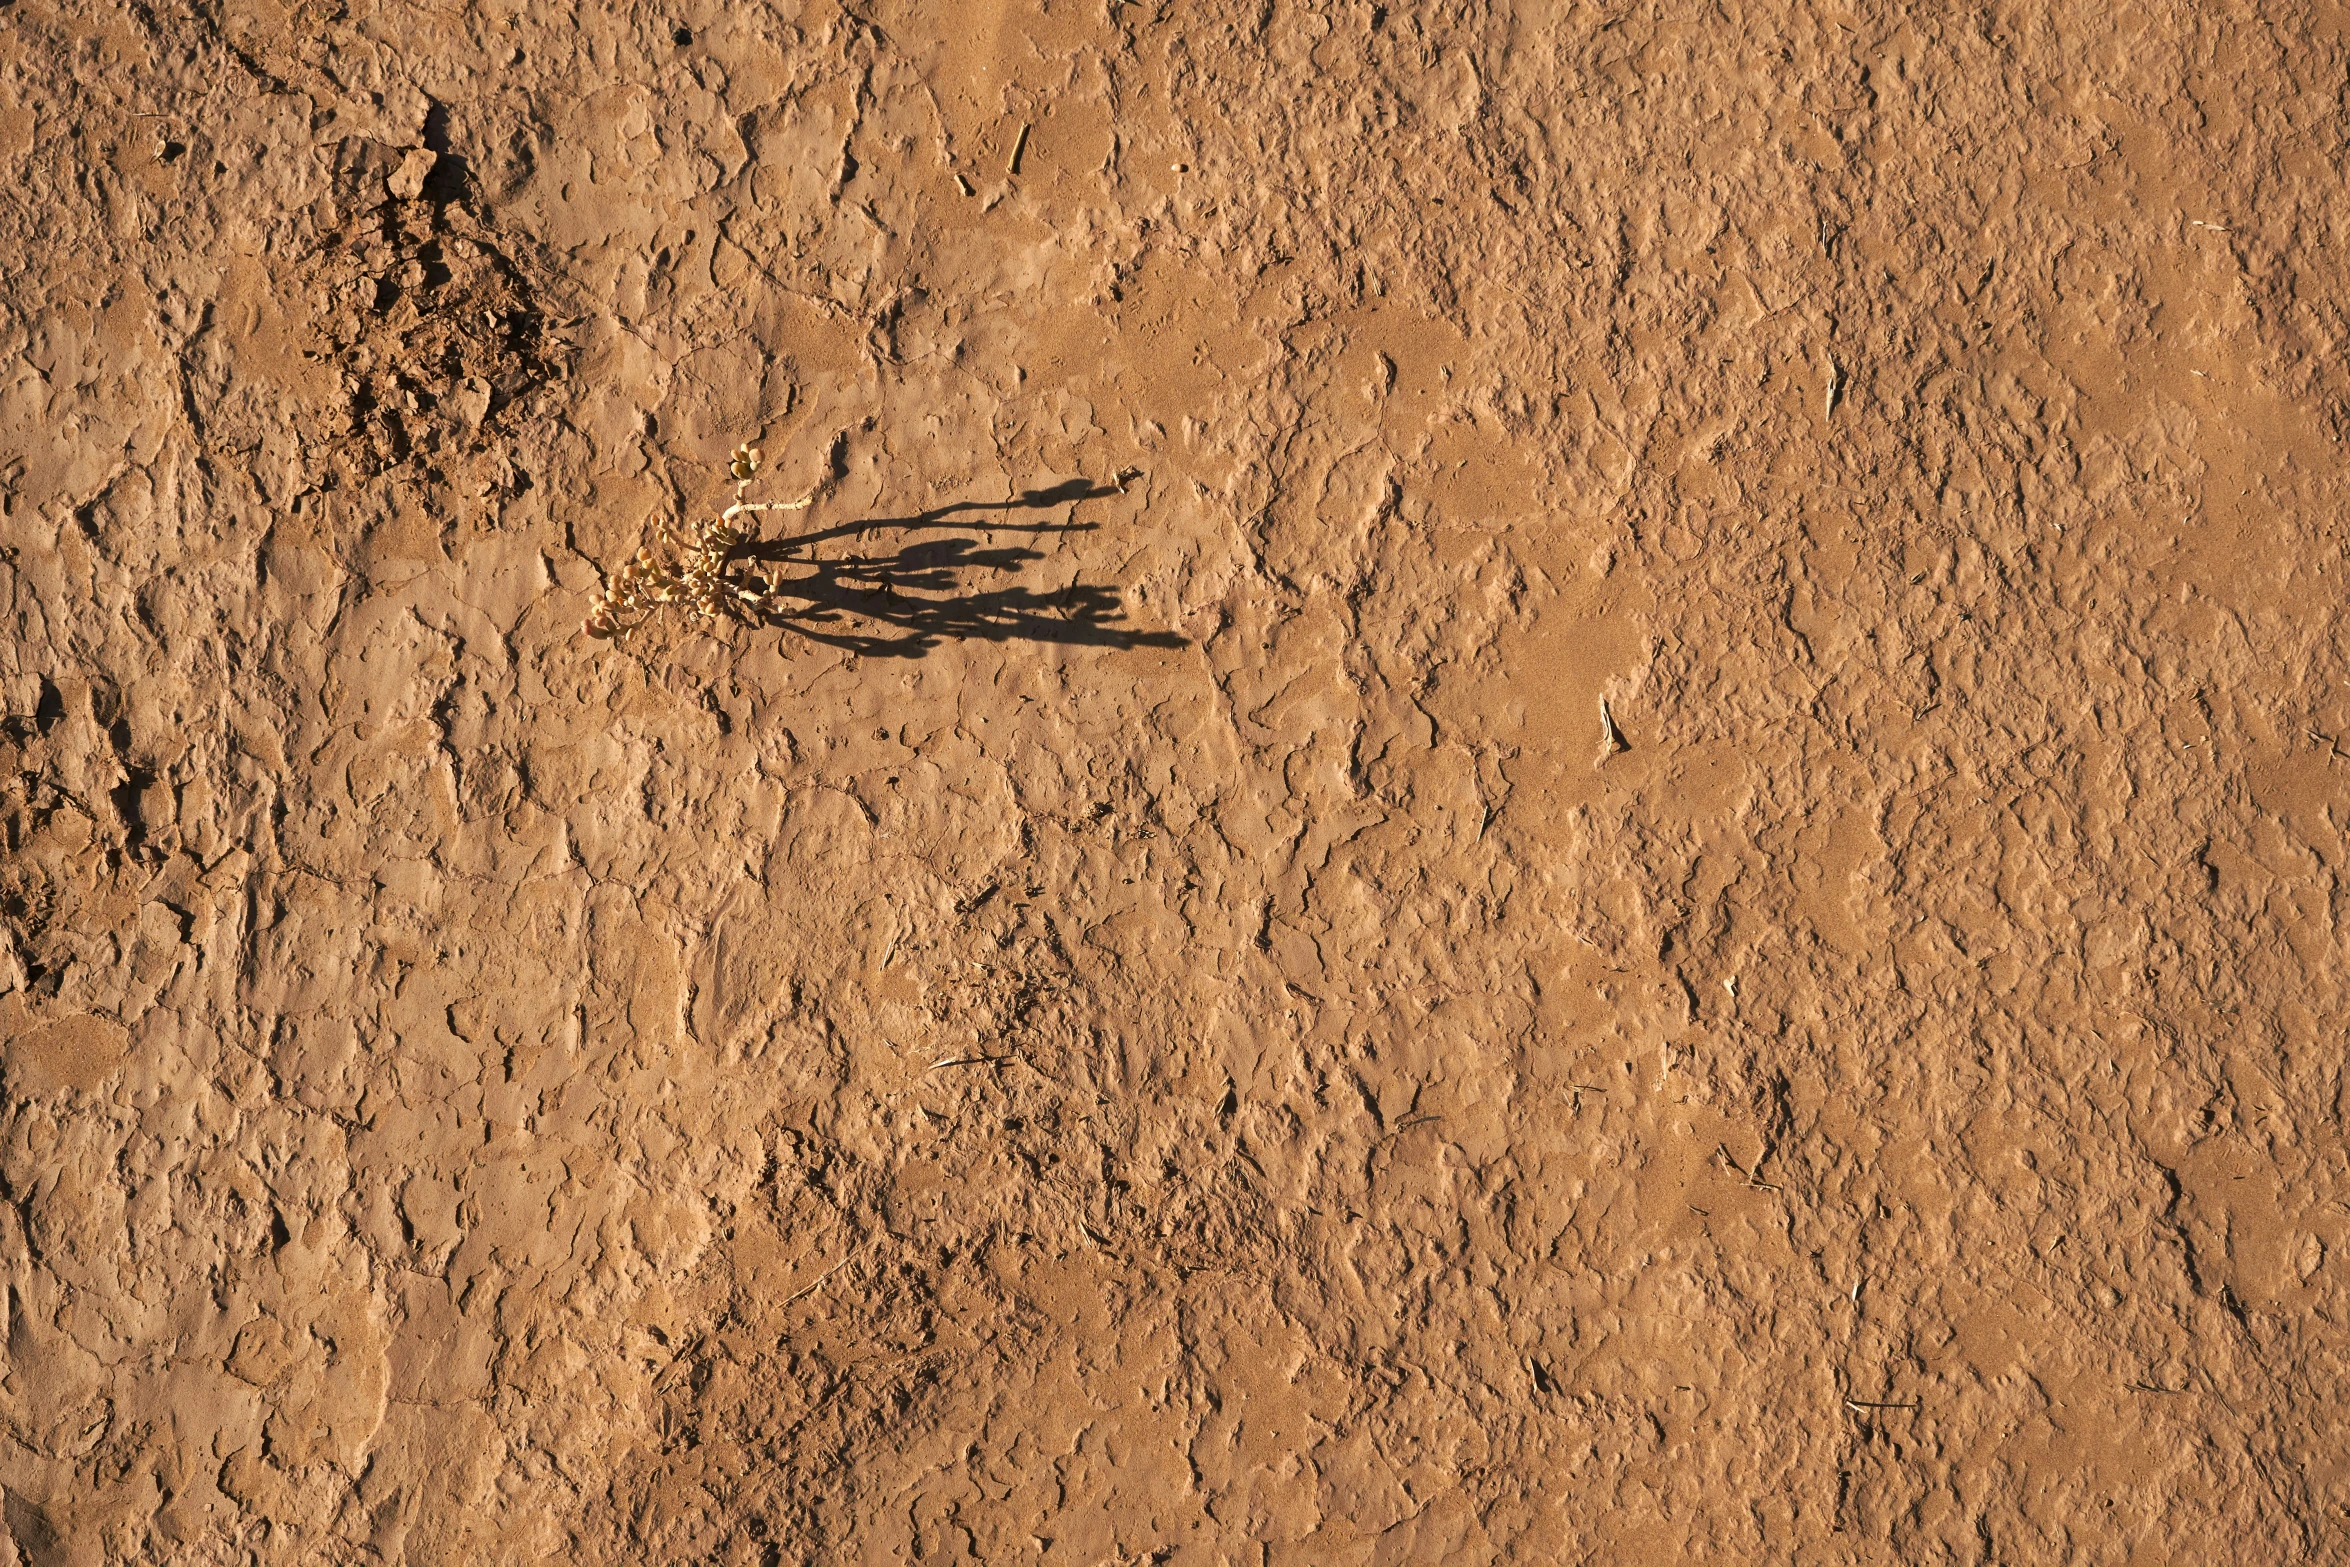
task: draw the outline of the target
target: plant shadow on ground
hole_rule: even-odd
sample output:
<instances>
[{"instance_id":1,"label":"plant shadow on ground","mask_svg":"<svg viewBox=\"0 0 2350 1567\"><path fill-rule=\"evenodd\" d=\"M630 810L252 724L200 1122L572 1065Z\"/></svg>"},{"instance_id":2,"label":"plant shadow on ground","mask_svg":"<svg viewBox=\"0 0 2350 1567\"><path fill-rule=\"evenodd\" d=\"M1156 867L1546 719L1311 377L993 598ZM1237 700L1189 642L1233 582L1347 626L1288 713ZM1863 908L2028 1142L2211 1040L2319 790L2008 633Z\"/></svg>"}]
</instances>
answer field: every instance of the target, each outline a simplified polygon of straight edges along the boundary
<instances>
[{"instance_id":1,"label":"plant shadow on ground","mask_svg":"<svg viewBox=\"0 0 2350 1567\"><path fill-rule=\"evenodd\" d=\"M863 519L795 537L755 542L740 549L741 560L798 568L805 574L779 578L778 597L799 603L767 612L762 622L824 644L876 657L919 657L948 639L1011 640L1116 648L1185 646L1186 640L1175 633L1138 631L1118 624L1124 613L1116 588L1072 581L1058 590L1040 591L1023 585L989 589L973 585L979 573L1010 573L1044 556L1039 549L960 537L904 543L893 550L819 559L811 553L821 543L885 532L951 527L1036 535L1092 532L1099 524L1075 522L976 522L964 514L1042 510L1121 494L1119 489L1076 480L999 502L963 502L904 517Z\"/></svg>"}]
</instances>

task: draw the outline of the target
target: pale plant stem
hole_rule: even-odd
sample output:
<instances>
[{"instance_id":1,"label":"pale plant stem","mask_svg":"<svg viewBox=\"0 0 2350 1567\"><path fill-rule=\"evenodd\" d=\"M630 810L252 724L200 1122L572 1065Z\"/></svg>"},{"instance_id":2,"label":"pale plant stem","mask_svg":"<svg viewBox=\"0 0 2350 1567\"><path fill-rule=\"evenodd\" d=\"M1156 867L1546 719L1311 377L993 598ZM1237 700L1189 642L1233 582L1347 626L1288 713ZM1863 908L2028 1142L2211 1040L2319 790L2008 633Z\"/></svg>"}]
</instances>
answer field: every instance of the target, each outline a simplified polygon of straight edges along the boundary
<instances>
[{"instance_id":1,"label":"pale plant stem","mask_svg":"<svg viewBox=\"0 0 2350 1567\"><path fill-rule=\"evenodd\" d=\"M812 493L796 501L757 503L738 501L729 506L722 514L722 520L729 520L743 512L794 511L804 510L812 505L817 497Z\"/></svg>"}]
</instances>

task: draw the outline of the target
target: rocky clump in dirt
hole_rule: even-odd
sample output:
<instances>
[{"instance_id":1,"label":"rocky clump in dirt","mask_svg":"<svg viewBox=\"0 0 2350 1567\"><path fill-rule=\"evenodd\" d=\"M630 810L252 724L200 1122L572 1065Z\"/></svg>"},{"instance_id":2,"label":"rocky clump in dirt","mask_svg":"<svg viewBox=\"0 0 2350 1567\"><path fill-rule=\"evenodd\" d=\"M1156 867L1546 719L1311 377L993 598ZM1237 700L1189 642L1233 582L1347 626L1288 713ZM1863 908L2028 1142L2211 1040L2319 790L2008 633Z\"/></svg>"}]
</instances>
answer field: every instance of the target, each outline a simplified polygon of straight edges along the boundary
<instances>
[{"instance_id":1,"label":"rocky clump in dirt","mask_svg":"<svg viewBox=\"0 0 2350 1567\"><path fill-rule=\"evenodd\" d=\"M427 481L461 483L479 494L527 487L528 479L494 458L500 435L520 422L535 392L561 377L567 348L540 303L540 291L467 198L462 163L426 148L403 150L355 140L337 153L337 208L347 215L324 236L302 285L318 342L312 353L337 368L341 395L337 405L316 409L311 443L333 453L328 472L354 482L413 465Z\"/></svg>"}]
</instances>

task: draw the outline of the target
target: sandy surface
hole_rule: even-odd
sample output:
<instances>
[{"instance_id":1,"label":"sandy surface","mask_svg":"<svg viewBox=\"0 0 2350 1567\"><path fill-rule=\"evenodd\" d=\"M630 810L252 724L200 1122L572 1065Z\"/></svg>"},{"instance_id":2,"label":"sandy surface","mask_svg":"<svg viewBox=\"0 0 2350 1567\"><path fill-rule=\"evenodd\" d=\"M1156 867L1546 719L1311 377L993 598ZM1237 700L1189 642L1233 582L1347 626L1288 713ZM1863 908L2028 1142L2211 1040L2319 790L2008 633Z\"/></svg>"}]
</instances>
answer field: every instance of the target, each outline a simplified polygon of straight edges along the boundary
<instances>
[{"instance_id":1,"label":"sandy surface","mask_svg":"<svg viewBox=\"0 0 2350 1567\"><path fill-rule=\"evenodd\" d=\"M2350 386L2341 7L1831 8L1012 0L966 6L19 0L0 6L0 1263L6 1278L0 1477L15 1562L499 1563L2286 1562L2350 1556L2344 894ZM820 499L761 525L779 613L713 638L672 617L608 645L578 631L607 571L732 497L726 454L747 437L768 455L754 495Z\"/></svg>"}]
</instances>

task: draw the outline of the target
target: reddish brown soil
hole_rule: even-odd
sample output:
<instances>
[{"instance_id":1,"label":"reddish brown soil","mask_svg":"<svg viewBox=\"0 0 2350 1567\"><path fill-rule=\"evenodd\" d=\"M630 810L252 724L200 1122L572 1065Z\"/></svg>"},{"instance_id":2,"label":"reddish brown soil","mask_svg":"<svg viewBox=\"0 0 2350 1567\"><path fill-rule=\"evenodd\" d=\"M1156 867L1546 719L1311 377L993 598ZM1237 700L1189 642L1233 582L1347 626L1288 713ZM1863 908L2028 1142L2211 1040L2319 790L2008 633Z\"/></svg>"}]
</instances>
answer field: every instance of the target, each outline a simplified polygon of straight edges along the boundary
<instances>
[{"instance_id":1,"label":"reddish brown soil","mask_svg":"<svg viewBox=\"0 0 2350 1567\"><path fill-rule=\"evenodd\" d=\"M617 4L20 0L0 6L0 1263L6 1271L0 1477L14 1561L212 1563L2280 1563L2350 1558L2350 1148L2344 1130L2350 217L2342 8L1042 2ZM610 645L578 634L600 582L663 524L711 514L738 439L767 449L756 495L822 497L761 527L785 612L717 638L665 619Z\"/></svg>"}]
</instances>

